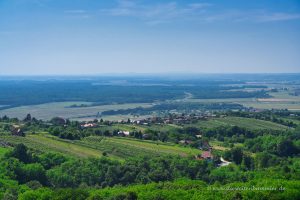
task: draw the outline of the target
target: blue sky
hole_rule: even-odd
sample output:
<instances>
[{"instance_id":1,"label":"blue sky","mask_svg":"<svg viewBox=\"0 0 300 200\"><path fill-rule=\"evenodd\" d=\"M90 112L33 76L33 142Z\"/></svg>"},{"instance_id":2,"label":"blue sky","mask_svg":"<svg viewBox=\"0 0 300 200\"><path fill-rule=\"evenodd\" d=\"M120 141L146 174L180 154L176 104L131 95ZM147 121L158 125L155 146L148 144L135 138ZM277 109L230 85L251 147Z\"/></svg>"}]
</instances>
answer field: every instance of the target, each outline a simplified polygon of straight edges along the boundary
<instances>
[{"instance_id":1,"label":"blue sky","mask_svg":"<svg viewBox=\"0 0 300 200\"><path fill-rule=\"evenodd\" d=\"M226 0L204 1L176 0L172 1L118 0L0 0L0 75L70 74L135 73L164 73L168 72L179 73L247 73L260 72L264 73L291 72L300 72L300 0Z\"/></svg>"}]
</instances>

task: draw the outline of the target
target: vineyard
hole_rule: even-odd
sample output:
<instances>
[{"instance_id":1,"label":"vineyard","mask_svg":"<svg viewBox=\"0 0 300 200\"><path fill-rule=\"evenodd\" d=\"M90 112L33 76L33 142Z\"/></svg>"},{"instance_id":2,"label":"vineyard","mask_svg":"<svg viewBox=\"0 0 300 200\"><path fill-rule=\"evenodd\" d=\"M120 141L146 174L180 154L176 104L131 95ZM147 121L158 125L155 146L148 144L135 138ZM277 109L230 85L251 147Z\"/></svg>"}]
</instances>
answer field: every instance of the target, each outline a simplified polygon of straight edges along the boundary
<instances>
[{"instance_id":1,"label":"vineyard","mask_svg":"<svg viewBox=\"0 0 300 200\"><path fill-rule=\"evenodd\" d=\"M42 152L46 152L50 151L62 153L72 156L79 157L100 157L104 153L108 156L112 158L121 160L132 157L149 155L154 156L165 154L185 156L194 156L202 152L199 150L186 147L182 147L171 144L159 142L148 141L144 141L132 139L124 138L119 138L92 136L85 138L81 140L68 140L62 139L46 134L37 134L33 135L28 135L25 137L7 136L3 136L2 140L11 144L23 143L30 148L35 149Z\"/></svg>"}]
</instances>

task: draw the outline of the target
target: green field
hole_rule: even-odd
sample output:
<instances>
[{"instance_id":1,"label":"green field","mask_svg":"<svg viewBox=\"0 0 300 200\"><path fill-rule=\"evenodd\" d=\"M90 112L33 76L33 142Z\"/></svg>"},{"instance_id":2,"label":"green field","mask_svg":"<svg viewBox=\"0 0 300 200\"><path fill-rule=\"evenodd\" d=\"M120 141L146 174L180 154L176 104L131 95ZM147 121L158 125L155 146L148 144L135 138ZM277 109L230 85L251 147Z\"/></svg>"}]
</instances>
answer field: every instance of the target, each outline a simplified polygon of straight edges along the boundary
<instances>
[{"instance_id":1,"label":"green field","mask_svg":"<svg viewBox=\"0 0 300 200\"><path fill-rule=\"evenodd\" d=\"M200 121L195 125L201 128L214 128L222 126L237 126L246 128L252 130L285 130L289 128L283 125L267 121L256 119L251 118L233 117L225 117L223 118L216 118L205 121Z\"/></svg>"},{"instance_id":2,"label":"green field","mask_svg":"<svg viewBox=\"0 0 300 200\"><path fill-rule=\"evenodd\" d=\"M11 144L23 143L29 147L36 149L43 152L46 151L51 151L63 153L71 156L80 157L98 157L102 156L103 151L107 153L109 157L122 160L127 158L136 156L155 155L167 154L174 155L186 156L195 155L201 153L198 149L194 149L186 147L183 147L168 143L138 140L126 138L112 137L103 137L93 136L85 138L81 140L66 140L62 139L46 134L40 134L38 135L27 135L26 137L6 136L2 136L1 139L8 142L13 143Z\"/></svg>"}]
</instances>

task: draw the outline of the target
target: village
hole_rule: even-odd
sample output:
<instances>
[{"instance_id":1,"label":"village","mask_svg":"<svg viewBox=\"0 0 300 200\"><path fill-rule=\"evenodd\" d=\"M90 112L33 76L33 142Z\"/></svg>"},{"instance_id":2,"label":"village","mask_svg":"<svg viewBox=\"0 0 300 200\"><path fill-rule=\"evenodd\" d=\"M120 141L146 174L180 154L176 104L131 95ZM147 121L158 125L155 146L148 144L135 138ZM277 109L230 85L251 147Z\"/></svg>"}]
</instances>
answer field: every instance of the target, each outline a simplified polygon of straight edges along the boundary
<instances>
[{"instance_id":1,"label":"village","mask_svg":"<svg viewBox=\"0 0 300 200\"><path fill-rule=\"evenodd\" d=\"M203 120L207 120L214 117L219 117L223 118L226 115L217 115L209 113L198 115L179 115L173 114L166 117L153 117L144 119L136 120L131 120L129 119L125 121L123 120L117 122L113 121L94 120L87 122L79 122L78 125L82 131L88 131L103 127L109 126L111 127L119 125L127 125L134 128L137 126L147 127L151 127L153 125L177 125L175 126L192 123L192 121ZM214 147L210 145L208 140L203 140L201 130L195 136L194 140L188 139L182 139L178 141L178 145L186 147L191 147L199 149L201 153L194 155L195 159L200 160L205 160L209 162L214 162ZM56 117L48 122L42 122L47 126L51 127L56 126L62 126L66 128L70 125L70 121L60 117ZM135 131L124 130L120 129L116 129L113 136L134 138L136 133L136 129ZM13 125L10 130L11 130L11 135L21 137L25 137L26 133L23 129L22 125ZM226 166L232 163L220 158L216 157L218 160L218 166ZM144 133L140 132L141 136L139 139L147 140L151 139L149 133ZM29 115L23 120L25 123L29 121L36 120Z\"/></svg>"}]
</instances>

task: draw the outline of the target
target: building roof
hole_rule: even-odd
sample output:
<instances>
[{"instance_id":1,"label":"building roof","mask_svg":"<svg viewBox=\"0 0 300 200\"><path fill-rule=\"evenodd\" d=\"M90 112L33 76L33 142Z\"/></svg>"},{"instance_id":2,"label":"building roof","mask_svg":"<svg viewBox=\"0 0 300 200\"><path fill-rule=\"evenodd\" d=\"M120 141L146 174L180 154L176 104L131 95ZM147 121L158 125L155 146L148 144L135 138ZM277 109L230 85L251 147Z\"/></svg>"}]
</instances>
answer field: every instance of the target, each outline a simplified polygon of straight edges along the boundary
<instances>
[{"instance_id":1,"label":"building roof","mask_svg":"<svg viewBox=\"0 0 300 200\"><path fill-rule=\"evenodd\" d=\"M202 158L212 158L213 156L210 151L203 151L201 155Z\"/></svg>"}]
</instances>

